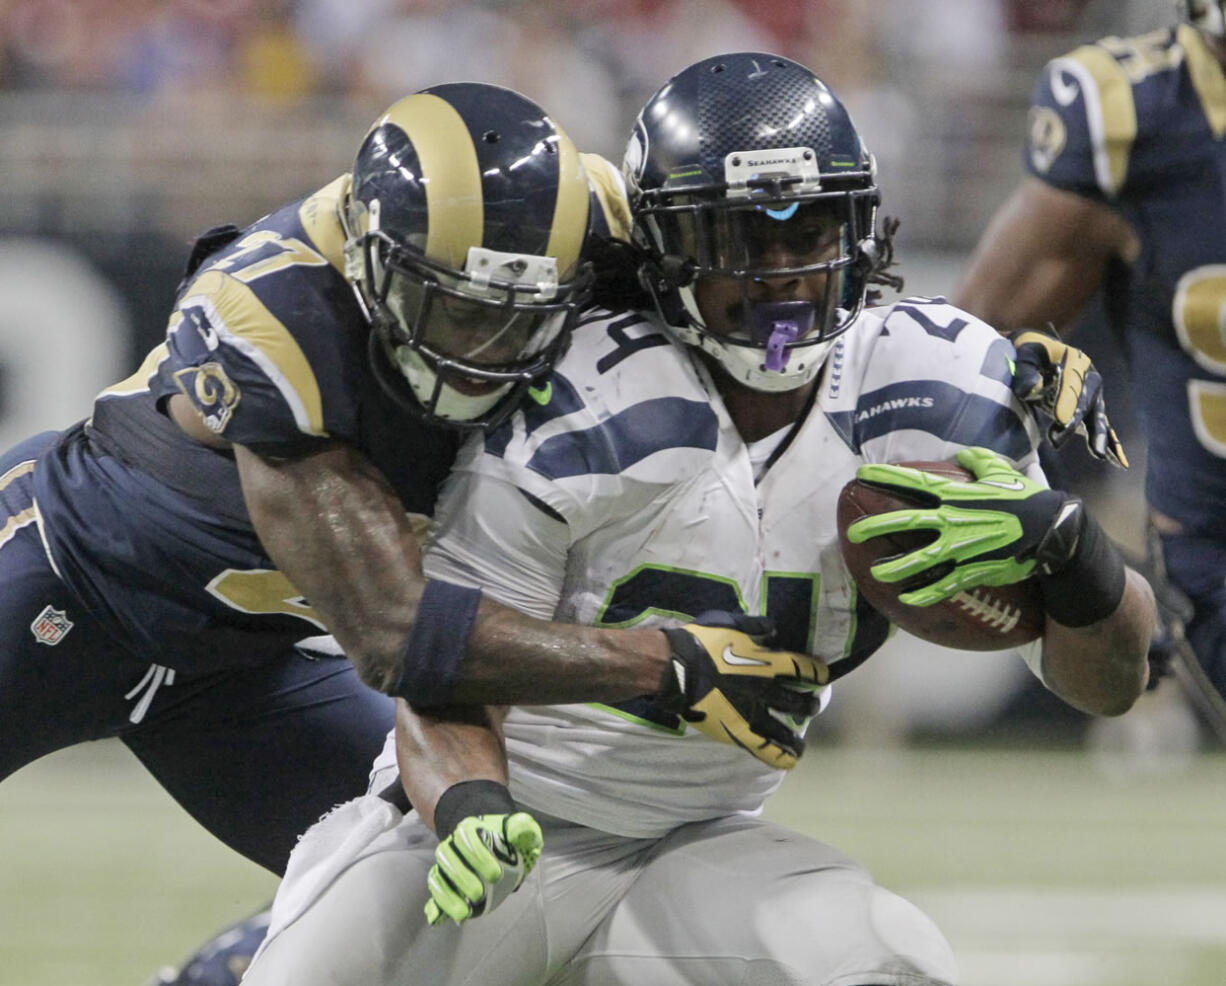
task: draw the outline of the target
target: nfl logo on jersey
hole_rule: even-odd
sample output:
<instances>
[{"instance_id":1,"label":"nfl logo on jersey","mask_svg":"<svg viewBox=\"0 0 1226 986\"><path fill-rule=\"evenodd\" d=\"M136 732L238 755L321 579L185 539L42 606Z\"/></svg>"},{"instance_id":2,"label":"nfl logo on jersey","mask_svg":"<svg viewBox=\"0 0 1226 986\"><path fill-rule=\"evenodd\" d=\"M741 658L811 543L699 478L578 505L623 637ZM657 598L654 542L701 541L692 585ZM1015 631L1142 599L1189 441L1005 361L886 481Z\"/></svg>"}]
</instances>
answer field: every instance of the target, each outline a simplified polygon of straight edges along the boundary
<instances>
[{"instance_id":1,"label":"nfl logo on jersey","mask_svg":"<svg viewBox=\"0 0 1226 986\"><path fill-rule=\"evenodd\" d=\"M52 646L56 645L64 638L74 625L67 617L66 612L57 610L48 605L36 618L31 625L31 630L36 640L40 643Z\"/></svg>"}]
</instances>

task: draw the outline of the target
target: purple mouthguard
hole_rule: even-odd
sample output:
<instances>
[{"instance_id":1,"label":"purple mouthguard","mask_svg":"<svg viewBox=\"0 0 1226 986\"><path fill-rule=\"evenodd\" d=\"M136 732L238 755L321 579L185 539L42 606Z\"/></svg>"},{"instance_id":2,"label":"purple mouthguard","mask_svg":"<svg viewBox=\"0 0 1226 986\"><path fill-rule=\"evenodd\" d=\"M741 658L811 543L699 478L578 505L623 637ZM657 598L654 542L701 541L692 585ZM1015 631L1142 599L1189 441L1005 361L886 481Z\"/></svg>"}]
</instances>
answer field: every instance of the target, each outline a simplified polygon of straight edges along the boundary
<instances>
[{"instance_id":1,"label":"purple mouthguard","mask_svg":"<svg viewBox=\"0 0 1226 986\"><path fill-rule=\"evenodd\" d=\"M764 366L769 371L781 372L789 360L788 344L810 332L813 326L815 308L811 302L791 300L792 301L755 302L748 305L750 316L750 332L756 342L765 343L767 354Z\"/></svg>"}]
</instances>

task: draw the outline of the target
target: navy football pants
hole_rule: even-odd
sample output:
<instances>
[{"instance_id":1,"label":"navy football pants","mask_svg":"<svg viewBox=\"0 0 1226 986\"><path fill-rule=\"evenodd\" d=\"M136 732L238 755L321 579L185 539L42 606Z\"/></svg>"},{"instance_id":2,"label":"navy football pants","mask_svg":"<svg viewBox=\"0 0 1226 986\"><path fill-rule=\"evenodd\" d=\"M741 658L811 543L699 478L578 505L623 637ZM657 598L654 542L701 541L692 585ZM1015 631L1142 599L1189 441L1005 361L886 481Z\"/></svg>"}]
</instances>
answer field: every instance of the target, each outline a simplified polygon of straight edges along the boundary
<instances>
[{"instance_id":1,"label":"navy football pants","mask_svg":"<svg viewBox=\"0 0 1226 986\"><path fill-rule=\"evenodd\" d=\"M33 514L32 461L56 436L50 432L29 440L0 457L0 780L47 753L89 740L118 736L176 800L208 830L242 854L280 875L298 836L332 806L365 792L369 768L393 723L393 700L364 686L345 658L309 659L293 649L253 667L187 675L150 662L130 649L117 627L86 614L50 566Z\"/></svg>"},{"instance_id":2,"label":"navy football pants","mask_svg":"<svg viewBox=\"0 0 1226 986\"><path fill-rule=\"evenodd\" d=\"M1164 535L1161 539L1167 579L1189 597L1193 605L1193 615L1184 628L1188 642L1217 690L1226 698L1226 544L1201 536L1184 535L1176 536Z\"/></svg>"}]
</instances>

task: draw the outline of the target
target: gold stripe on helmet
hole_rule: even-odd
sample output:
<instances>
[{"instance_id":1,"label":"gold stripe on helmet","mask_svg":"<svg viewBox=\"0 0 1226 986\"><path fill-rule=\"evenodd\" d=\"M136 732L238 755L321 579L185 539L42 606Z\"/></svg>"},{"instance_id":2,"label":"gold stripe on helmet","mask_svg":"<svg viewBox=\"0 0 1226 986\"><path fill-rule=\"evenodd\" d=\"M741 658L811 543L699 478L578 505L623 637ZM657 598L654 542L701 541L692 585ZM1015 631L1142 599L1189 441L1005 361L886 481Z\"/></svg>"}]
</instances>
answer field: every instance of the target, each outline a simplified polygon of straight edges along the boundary
<instances>
[{"instance_id":1,"label":"gold stripe on helmet","mask_svg":"<svg viewBox=\"0 0 1226 986\"><path fill-rule=\"evenodd\" d=\"M600 204L611 236L617 239L629 241L632 220L623 178L619 169L602 156L592 153L580 153L579 157L585 168L592 187Z\"/></svg>"},{"instance_id":2,"label":"gold stripe on helmet","mask_svg":"<svg viewBox=\"0 0 1226 986\"><path fill-rule=\"evenodd\" d=\"M587 228L589 201L589 190L586 173L577 150L568 135L555 122L558 156L558 192L546 255L556 258L559 278L566 278L573 270L578 260Z\"/></svg>"},{"instance_id":3,"label":"gold stripe on helmet","mask_svg":"<svg viewBox=\"0 0 1226 986\"><path fill-rule=\"evenodd\" d=\"M468 127L461 116L447 101L436 95L421 92L405 98L392 106L376 126L390 124L398 127L408 135L419 161L428 208L428 230L425 255L456 269L464 269L469 247L482 245L484 224L482 181L477 156Z\"/></svg>"}]
</instances>

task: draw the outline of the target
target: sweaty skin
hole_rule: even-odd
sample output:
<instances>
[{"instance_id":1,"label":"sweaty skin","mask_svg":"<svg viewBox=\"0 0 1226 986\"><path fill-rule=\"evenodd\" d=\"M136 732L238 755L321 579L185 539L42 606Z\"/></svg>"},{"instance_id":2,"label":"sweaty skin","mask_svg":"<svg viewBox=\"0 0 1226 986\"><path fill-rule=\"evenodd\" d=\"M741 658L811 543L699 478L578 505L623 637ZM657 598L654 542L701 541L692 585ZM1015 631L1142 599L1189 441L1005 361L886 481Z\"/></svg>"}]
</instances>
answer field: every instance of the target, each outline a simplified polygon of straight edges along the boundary
<instances>
[{"instance_id":1,"label":"sweaty skin","mask_svg":"<svg viewBox=\"0 0 1226 986\"><path fill-rule=\"evenodd\" d=\"M273 459L236 445L233 449L251 519L269 556L320 615L368 685L385 692L397 681L402 653L424 585L419 545L402 505L382 475L357 451L339 442L314 454L292 459ZM458 704L614 702L657 692L668 670L669 646L659 630L613 630L558 624L529 617L483 598L453 697ZM225 447L206 428L185 396L171 397L170 415L193 437L214 447Z\"/></svg>"}]
</instances>

